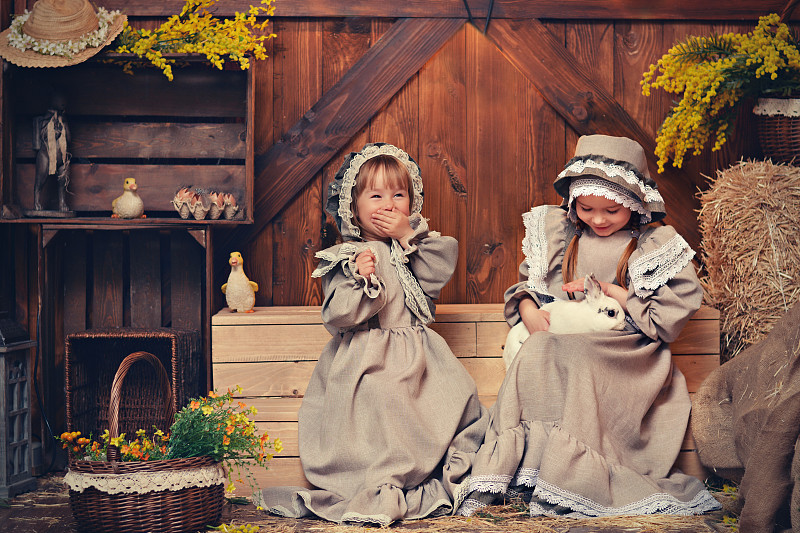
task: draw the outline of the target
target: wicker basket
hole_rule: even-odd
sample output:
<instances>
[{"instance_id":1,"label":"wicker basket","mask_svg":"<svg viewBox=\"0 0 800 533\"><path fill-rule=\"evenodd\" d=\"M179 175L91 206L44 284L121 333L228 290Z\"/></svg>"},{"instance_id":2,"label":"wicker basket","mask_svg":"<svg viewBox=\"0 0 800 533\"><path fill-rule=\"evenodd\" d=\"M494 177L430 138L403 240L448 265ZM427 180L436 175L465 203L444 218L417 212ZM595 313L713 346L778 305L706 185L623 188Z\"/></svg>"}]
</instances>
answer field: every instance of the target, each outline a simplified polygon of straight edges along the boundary
<instances>
[{"instance_id":1,"label":"wicker basket","mask_svg":"<svg viewBox=\"0 0 800 533\"><path fill-rule=\"evenodd\" d=\"M760 98L754 110L756 117L757 131L764 158L769 158L775 163L790 163L796 159L800 162L800 99Z\"/></svg>"},{"instance_id":2,"label":"wicker basket","mask_svg":"<svg viewBox=\"0 0 800 533\"><path fill-rule=\"evenodd\" d=\"M138 462L119 462L119 451L109 445L108 461L72 461L65 479L70 488L69 495L71 509L79 531L131 533L157 532L178 533L200 531L207 525L218 525L221 521L224 492L225 475L220 464L209 457L201 457ZM163 419L155 422L169 423L174 417L172 394L169 379L163 366L157 358L148 352L134 352L124 359L114 378L108 412L110 437L119 436L119 408L122 385L129 368L138 361L147 361L158 372L158 381L164 394Z\"/></svg>"}]
</instances>

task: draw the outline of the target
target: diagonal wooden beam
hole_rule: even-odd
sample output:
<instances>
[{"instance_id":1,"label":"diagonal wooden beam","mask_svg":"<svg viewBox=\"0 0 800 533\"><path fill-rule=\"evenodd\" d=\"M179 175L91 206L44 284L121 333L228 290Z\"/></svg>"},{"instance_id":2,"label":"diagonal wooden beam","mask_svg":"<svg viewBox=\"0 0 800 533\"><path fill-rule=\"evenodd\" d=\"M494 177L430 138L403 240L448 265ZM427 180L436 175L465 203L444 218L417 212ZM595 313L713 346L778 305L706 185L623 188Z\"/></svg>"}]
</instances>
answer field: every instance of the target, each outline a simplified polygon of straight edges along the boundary
<instances>
[{"instance_id":1,"label":"diagonal wooden beam","mask_svg":"<svg viewBox=\"0 0 800 533\"><path fill-rule=\"evenodd\" d=\"M657 169L654 138L639 125L608 92L588 77L583 66L547 28L536 19L528 20L493 20L486 35L515 67L533 83L543 97L571 126L580 135L600 133L632 138L642 145L646 153L651 171ZM655 177L668 209L667 222L675 227L696 251L700 248L700 236L695 212L699 209L699 201L692 192L696 190L696 183L689 178L688 172L668 166L663 173Z\"/></svg>"},{"instance_id":2,"label":"diagonal wooden beam","mask_svg":"<svg viewBox=\"0 0 800 533\"><path fill-rule=\"evenodd\" d=\"M464 24L464 19L401 19L395 23L335 85L276 143L266 152L256 157L254 163L254 224L240 227L228 235L223 247L246 242L261 231L285 206L296 194L422 67Z\"/></svg>"}]
</instances>

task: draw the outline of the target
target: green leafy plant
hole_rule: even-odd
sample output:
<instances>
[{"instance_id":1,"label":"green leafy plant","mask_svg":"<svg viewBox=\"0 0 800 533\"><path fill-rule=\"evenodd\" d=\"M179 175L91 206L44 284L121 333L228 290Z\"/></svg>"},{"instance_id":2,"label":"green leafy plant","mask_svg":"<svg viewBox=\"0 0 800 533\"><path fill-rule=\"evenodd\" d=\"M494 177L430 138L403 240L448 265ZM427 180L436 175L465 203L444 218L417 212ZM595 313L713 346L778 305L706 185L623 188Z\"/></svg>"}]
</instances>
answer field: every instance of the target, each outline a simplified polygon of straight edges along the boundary
<instances>
[{"instance_id":1,"label":"green leafy plant","mask_svg":"<svg viewBox=\"0 0 800 533\"><path fill-rule=\"evenodd\" d=\"M118 437L111 438L107 429L98 440L82 437L79 431L62 433L59 438L72 460L86 460L105 461L109 445L117 446L123 461L142 461L209 456L225 465L229 478L228 492L233 492L235 486L234 481L241 483L246 476L253 487L256 481L250 468L256 465L268 469L267 462L284 448L279 438L270 440L267 433L259 434L251 416L257 413L256 409L234 399L231 390L220 396L214 390L205 397L194 399L177 413L168 435L156 427L150 436L143 429L137 430L135 439L129 441L123 433ZM242 393L241 387L236 387L236 392Z\"/></svg>"},{"instance_id":2,"label":"green leafy plant","mask_svg":"<svg viewBox=\"0 0 800 533\"><path fill-rule=\"evenodd\" d=\"M652 88L659 88L679 97L660 127L657 136L655 153L658 157L658 171L663 172L665 164L671 159L675 167L681 167L686 155L699 155L709 141L713 139L712 151L718 151L731 135L741 104L749 98L764 96L788 96L800 91L800 53L797 40L786 24L782 23L778 14L762 16L753 31L745 34L731 33L707 36L693 36L675 45L645 72L641 82L643 95L650 96Z\"/></svg>"},{"instance_id":3,"label":"green leafy plant","mask_svg":"<svg viewBox=\"0 0 800 533\"><path fill-rule=\"evenodd\" d=\"M261 0L260 5L250 7L247 13L236 12L233 18L222 19L213 15L212 9L218 0L187 0L180 13L172 16L155 30L135 29L126 22L120 35L116 40L116 52L134 54L141 58L145 58L160 69L169 80L173 80L172 66L176 60L165 58L164 53L204 54L209 62L221 70L226 58L239 64L242 70L249 68L251 56L261 60L267 57L263 42L276 36L273 32L265 32L269 19L259 22L258 17L268 17L274 14L273 0ZM132 62L125 63L125 72L132 73Z\"/></svg>"}]
</instances>

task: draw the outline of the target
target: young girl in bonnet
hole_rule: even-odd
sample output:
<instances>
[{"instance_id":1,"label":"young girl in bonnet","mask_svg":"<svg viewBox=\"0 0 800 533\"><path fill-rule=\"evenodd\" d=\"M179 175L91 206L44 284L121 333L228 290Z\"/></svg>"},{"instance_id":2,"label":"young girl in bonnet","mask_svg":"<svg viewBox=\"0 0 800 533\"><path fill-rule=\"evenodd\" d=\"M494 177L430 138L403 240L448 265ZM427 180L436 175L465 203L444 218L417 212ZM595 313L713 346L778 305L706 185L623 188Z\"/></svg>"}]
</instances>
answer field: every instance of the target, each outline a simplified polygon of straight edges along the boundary
<instances>
[{"instance_id":1,"label":"young girl in bonnet","mask_svg":"<svg viewBox=\"0 0 800 533\"><path fill-rule=\"evenodd\" d=\"M321 261L312 276L321 277L325 298L322 309L323 322L333 336L318 360L299 412L299 451L306 478L315 488L280 487L262 490L260 504L274 514L295 517L314 515L335 522L389 524L397 520L453 513L467 492L464 482L486 429L489 416L479 402L474 382L443 339L426 326L433 321L433 301L453 273L457 255L457 242L430 230L422 215L422 182L418 166L405 152L389 144L367 144L361 152L348 154L330 187L326 210L335 218L344 242L316 254Z\"/></svg>"},{"instance_id":2,"label":"young girl in bonnet","mask_svg":"<svg viewBox=\"0 0 800 533\"><path fill-rule=\"evenodd\" d=\"M482 506L501 500L504 495L520 495L529 504L530 515L565 515L577 517L661 513L689 515L719 508L719 504L696 478L672 470L682 442L691 407L685 379L672 362L668 343L674 340L701 303L702 293L692 261L694 253L672 226L648 225L665 217L663 200L649 174L644 151L638 143L626 138L595 135L580 137L574 156L555 180L555 189L564 199L561 206L538 206L523 215L525 235L522 245L525 258L519 269L519 281L505 293L505 316L512 327L521 320L531 333L511 363L492 410L490 426L475 461L470 482L471 493L458 512L467 516ZM539 307L555 299L582 298L583 278L593 271L605 294L617 300L626 312L625 330L559 335L548 333L549 315Z\"/></svg>"}]
</instances>

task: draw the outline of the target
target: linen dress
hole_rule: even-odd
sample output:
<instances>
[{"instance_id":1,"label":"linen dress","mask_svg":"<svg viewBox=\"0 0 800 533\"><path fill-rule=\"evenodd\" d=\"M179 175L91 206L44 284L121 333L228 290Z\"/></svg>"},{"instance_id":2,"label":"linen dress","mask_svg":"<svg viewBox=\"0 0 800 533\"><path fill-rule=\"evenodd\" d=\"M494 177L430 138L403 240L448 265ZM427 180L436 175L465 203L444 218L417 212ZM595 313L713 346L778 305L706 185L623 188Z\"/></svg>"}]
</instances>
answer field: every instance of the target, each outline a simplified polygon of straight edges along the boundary
<instances>
[{"instance_id":1,"label":"linen dress","mask_svg":"<svg viewBox=\"0 0 800 533\"><path fill-rule=\"evenodd\" d=\"M689 515L720 507L698 479L672 470L687 426L691 406L684 376L672 363L668 342L673 341L701 303L702 293L691 259L694 253L671 226L645 227L637 248L630 257L626 326L624 330L581 334L534 333L521 345L500 389L487 434L473 466L469 496L458 513L468 515L503 496L521 496L530 503L530 515L563 515L576 517L660 513ZM518 309L520 299L529 294L539 306L555 297L565 299L561 266L566 247L575 231L564 210L555 206L539 206L523 216L527 232L522 246L526 257L519 270L519 281L505 293L505 315L512 326L520 320ZM607 237L598 237L587 228L580 239L576 278L593 272L600 281L614 282L616 265L631 237L625 229Z\"/></svg>"},{"instance_id":2,"label":"linen dress","mask_svg":"<svg viewBox=\"0 0 800 533\"><path fill-rule=\"evenodd\" d=\"M325 297L321 318L333 336L321 355L313 373L299 413L300 456L306 476L315 489L285 487L263 489L261 505L274 514L295 517L314 515L335 522L390 524L397 520L453 513L467 493L465 480L488 425L488 411L480 404L475 383L451 351L445 340L425 325L408 307L400 277L413 272L429 306L453 273L457 255L457 241L427 230L425 219L412 214L412 224L417 225L411 248L398 257L411 271L396 267L389 242L347 242L319 253ZM356 273L355 257L367 248L376 256L376 272L368 280Z\"/></svg>"}]
</instances>

